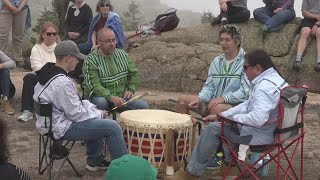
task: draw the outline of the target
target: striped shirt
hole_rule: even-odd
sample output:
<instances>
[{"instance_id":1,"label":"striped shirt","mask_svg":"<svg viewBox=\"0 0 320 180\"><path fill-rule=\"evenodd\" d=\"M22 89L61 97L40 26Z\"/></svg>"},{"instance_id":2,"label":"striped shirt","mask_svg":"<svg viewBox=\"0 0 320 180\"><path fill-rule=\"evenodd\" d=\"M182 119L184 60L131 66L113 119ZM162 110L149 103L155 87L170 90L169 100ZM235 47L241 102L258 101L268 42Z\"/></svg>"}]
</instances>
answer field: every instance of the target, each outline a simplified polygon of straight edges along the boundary
<instances>
[{"instance_id":1,"label":"striped shirt","mask_svg":"<svg viewBox=\"0 0 320 180\"><path fill-rule=\"evenodd\" d=\"M0 167L0 179L7 180L31 180L31 179L25 171L21 169L17 166L10 163L5 163L7 164L1 164Z\"/></svg>"}]
</instances>

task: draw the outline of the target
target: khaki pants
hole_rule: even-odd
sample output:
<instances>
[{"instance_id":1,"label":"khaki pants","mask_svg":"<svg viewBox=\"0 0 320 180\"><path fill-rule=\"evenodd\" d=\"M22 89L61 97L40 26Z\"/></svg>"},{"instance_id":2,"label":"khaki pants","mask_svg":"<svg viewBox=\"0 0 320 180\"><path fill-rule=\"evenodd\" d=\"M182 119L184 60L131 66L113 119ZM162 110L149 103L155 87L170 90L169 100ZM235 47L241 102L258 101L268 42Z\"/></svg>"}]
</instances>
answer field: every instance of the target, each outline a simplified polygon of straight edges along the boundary
<instances>
[{"instance_id":1,"label":"khaki pants","mask_svg":"<svg viewBox=\"0 0 320 180\"><path fill-rule=\"evenodd\" d=\"M0 50L4 52L4 49L9 49L8 46L8 38L10 34L11 30L12 32L12 51L14 62L23 61L22 52L22 45L24 34L25 25L27 13L27 9L25 9L14 15L11 10L1 10L0 13Z\"/></svg>"}]
</instances>

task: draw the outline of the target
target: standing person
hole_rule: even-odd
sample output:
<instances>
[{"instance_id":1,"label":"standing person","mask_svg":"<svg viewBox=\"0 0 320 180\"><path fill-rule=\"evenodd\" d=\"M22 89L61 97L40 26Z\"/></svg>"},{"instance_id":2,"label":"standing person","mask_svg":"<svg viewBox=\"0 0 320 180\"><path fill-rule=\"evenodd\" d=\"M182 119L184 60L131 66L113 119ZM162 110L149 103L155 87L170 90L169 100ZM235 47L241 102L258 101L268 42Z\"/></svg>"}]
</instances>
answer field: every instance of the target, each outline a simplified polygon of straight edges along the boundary
<instances>
[{"instance_id":1,"label":"standing person","mask_svg":"<svg viewBox=\"0 0 320 180\"><path fill-rule=\"evenodd\" d=\"M253 14L255 19L256 20L262 23L264 25L260 28L264 37L266 35L265 34L269 32L276 31L283 27L285 23L287 23L296 17L295 11L294 8L294 0L263 0L264 4L265 2L265 7L258 8L254 10Z\"/></svg>"},{"instance_id":2,"label":"standing person","mask_svg":"<svg viewBox=\"0 0 320 180\"><path fill-rule=\"evenodd\" d=\"M1 109L5 112L10 115L13 115L15 112L14 107L13 109L11 105L9 99L10 98L14 95L15 89L13 85L13 87L11 86L10 73L9 69L15 68L15 62L11 59L5 54L1 51L0 52L0 94L2 98L1 101Z\"/></svg>"},{"instance_id":3,"label":"standing person","mask_svg":"<svg viewBox=\"0 0 320 180\"><path fill-rule=\"evenodd\" d=\"M226 138L232 142L236 142L240 144L251 145L260 145L273 143L274 137L274 132L277 126L278 108L278 104L280 97L280 90L288 85L281 75L277 71L269 55L264 50L255 50L245 55L245 61L243 67L250 82L250 94L249 99L238 105L228 110L221 113L221 115L234 121L243 124L242 126L237 126L239 133L234 131L232 127L227 125L224 128ZM210 122L208 126L202 131L197 144L193 151L187 166L187 171L193 176L200 176L203 174L208 162L208 156L212 151L216 151L221 142L220 138L221 132L221 122ZM230 152L226 149L224 149L225 161L227 165L230 161ZM216 120L216 115L210 115L204 118L205 121L212 121Z\"/></svg>"},{"instance_id":4,"label":"standing person","mask_svg":"<svg viewBox=\"0 0 320 180\"><path fill-rule=\"evenodd\" d=\"M95 51L91 52L84 62L83 70L84 80L83 84L85 97L90 98L94 105L95 103L98 109L105 110L111 109L114 106L119 107L128 100L132 98L136 90L137 92L140 82L138 69L126 52L121 49L116 48L117 43L115 33L111 29L103 28L98 31L97 40L99 47ZM119 109L119 111L134 109L148 109L149 105L143 100L136 100L131 102L130 102L124 107Z\"/></svg>"},{"instance_id":5,"label":"standing person","mask_svg":"<svg viewBox=\"0 0 320 180\"><path fill-rule=\"evenodd\" d=\"M22 45L24 34L27 27L29 29L31 21L29 8L27 4L28 0L0 0L0 51L4 51L8 44L8 37L12 31L12 49L14 61L16 62L17 67L23 67L24 65L22 54ZM29 16L28 21L26 20Z\"/></svg>"},{"instance_id":6,"label":"standing person","mask_svg":"<svg viewBox=\"0 0 320 180\"><path fill-rule=\"evenodd\" d=\"M37 44L34 45L31 51L30 62L33 73L30 73L24 76L23 81L23 85L21 103L21 110L22 114L17 119L25 122L29 120L33 119L33 114L34 102L32 98L34 91L34 86L37 84L38 80L36 73L39 70L48 62L55 62L56 58L54 54L54 50L59 40L58 31L58 27L51 22L44 22L41 28L40 34L39 35Z\"/></svg>"},{"instance_id":7,"label":"standing person","mask_svg":"<svg viewBox=\"0 0 320 180\"><path fill-rule=\"evenodd\" d=\"M98 110L95 105L94 105L87 100L81 100L81 99L77 92L77 88L70 78L67 77L67 73L73 70L80 59L84 59L85 55L81 54L77 46L74 42L67 40L59 43L54 50L56 57L56 63L48 63L41 68L38 73L39 82L35 87L35 93L33 97L34 101L41 103L52 103L53 110L52 115L52 130L54 138L58 140L58 139L78 141L86 141L87 151L86 149L87 159L86 169L89 171L96 171L108 168L109 163L104 159L103 152L103 140L105 140L112 159L116 159L128 153L121 128L116 121L109 119L105 119L108 115L107 111ZM45 118L37 115L36 127L41 134L49 133Z\"/></svg>"},{"instance_id":8,"label":"standing person","mask_svg":"<svg viewBox=\"0 0 320 180\"><path fill-rule=\"evenodd\" d=\"M302 14L304 18L301 22L300 27L300 36L297 47L297 54L295 63L294 63L292 68L295 70L300 70L302 66L302 62L301 64L303 53L305 50L307 43L307 39L311 36L315 36L316 38L317 43L316 47L317 51L316 63L314 69L315 71L320 72L320 19L320 1L316 0L303 0L302 7Z\"/></svg>"},{"instance_id":9,"label":"standing person","mask_svg":"<svg viewBox=\"0 0 320 180\"><path fill-rule=\"evenodd\" d=\"M111 29L114 33L116 37L117 47L122 49L124 46L125 41L125 37L123 31L122 25L121 25L119 16L117 13L113 12L113 6L112 6L110 1L108 0L99 0L96 6L96 12L98 13L93 19L89 27L88 40L86 43L79 44L78 46L80 50L82 53L87 55L91 51L98 48L97 33L98 31L103 28L107 28Z\"/></svg>"},{"instance_id":10,"label":"standing person","mask_svg":"<svg viewBox=\"0 0 320 180\"><path fill-rule=\"evenodd\" d=\"M247 21L250 17L250 12L247 7L247 0L217 0L219 1L220 9L220 13L211 24L213 26L217 24L225 25L229 23L239 23Z\"/></svg>"},{"instance_id":11,"label":"standing person","mask_svg":"<svg viewBox=\"0 0 320 180\"><path fill-rule=\"evenodd\" d=\"M67 16L65 22L65 34L63 39L68 39L73 41L77 44L83 43L87 41L88 39L88 33L89 27L93 17L91 7L85 3L84 0L75 0L74 5L70 6L67 12Z\"/></svg>"},{"instance_id":12,"label":"standing person","mask_svg":"<svg viewBox=\"0 0 320 180\"><path fill-rule=\"evenodd\" d=\"M31 180L31 179L25 171L21 169L17 166L8 162L9 158L9 152L7 130L7 126L5 122L1 117L0 119L0 175L1 179L6 180Z\"/></svg>"}]
</instances>

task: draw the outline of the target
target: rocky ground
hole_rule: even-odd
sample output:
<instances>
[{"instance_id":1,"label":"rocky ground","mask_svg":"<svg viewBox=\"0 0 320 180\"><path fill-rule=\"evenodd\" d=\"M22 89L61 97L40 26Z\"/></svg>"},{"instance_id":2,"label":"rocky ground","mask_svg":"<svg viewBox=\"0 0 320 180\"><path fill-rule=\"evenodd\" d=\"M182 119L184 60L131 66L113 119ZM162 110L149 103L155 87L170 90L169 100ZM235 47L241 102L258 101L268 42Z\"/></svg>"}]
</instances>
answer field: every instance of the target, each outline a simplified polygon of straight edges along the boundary
<instances>
[{"instance_id":1,"label":"rocky ground","mask_svg":"<svg viewBox=\"0 0 320 180\"><path fill-rule=\"evenodd\" d=\"M3 112L0 112L0 116L6 121L10 129L9 136L9 141L11 156L11 162L18 165L24 169L35 179L47 179L45 175L41 176L37 174L38 162L38 133L35 127L35 120L24 122L17 121L17 118L20 114L20 109L21 93L23 82L23 78L26 73L24 70L17 68L12 71L12 79L17 88L17 92L13 100L13 104L17 112L12 116L7 115ZM306 179L314 180L319 178L320 172L319 173L320 165L320 135L319 131L320 127L320 114L319 109L320 99L320 95L309 93L305 119L306 123L305 125L307 132L304 143L305 143L304 168L305 166L304 174ZM86 171L84 166L85 164L85 147L77 143L70 157L80 172L84 175L82 179L88 180L95 179L102 179L104 172L98 172L94 173ZM144 98L156 107L161 108L171 108L174 106L165 100L171 98L178 98L179 93L164 92L156 91L150 91L149 95ZM63 170L60 179L77 179L68 164ZM183 171L179 171L174 177L168 177L161 175L164 179L185 179ZM265 179L274 179L275 173L275 169L271 166L270 177L264 178ZM205 176L200 179L210 179L211 173L213 172L207 172ZM294 165L297 166L299 163L295 161Z\"/></svg>"}]
</instances>

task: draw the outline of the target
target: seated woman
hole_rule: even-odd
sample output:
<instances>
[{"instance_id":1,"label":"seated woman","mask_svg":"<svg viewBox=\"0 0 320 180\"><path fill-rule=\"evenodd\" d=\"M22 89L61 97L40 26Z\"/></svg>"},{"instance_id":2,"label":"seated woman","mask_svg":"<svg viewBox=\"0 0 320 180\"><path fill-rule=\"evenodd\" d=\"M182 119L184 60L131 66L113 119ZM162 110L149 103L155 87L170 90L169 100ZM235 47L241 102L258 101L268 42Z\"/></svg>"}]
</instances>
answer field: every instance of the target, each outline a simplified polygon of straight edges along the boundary
<instances>
[{"instance_id":1,"label":"seated woman","mask_svg":"<svg viewBox=\"0 0 320 180\"><path fill-rule=\"evenodd\" d=\"M6 124L4 120L0 118L0 175L1 179L8 180L31 180L31 179L25 171L19 168L19 167L8 162L9 158L8 138L7 135L7 128Z\"/></svg>"},{"instance_id":2,"label":"seated woman","mask_svg":"<svg viewBox=\"0 0 320 180\"><path fill-rule=\"evenodd\" d=\"M10 103L9 98L13 97L15 92L15 89L11 82L10 77L10 73L9 69L15 68L16 66L15 62L5 54L1 51L0 52L0 95L2 96L1 103L1 109L5 112L10 115L13 115L15 112Z\"/></svg>"},{"instance_id":3,"label":"seated woman","mask_svg":"<svg viewBox=\"0 0 320 180\"><path fill-rule=\"evenodd\" d=\"M261 28L262 33L263 31L263 36L267 33L269 32L278 30L283 27L284 24L290 21L295 18L296 14L295 15L294 4L294 0L263 0L266 6L264 7L258 8L254 10L253 14L255 19L260 22L264 24Z\"/></svg>"},{"instance_id":4,"label":"seated woman","mask_svg":"<svg viewBox=\"0 0 320 180\"><path fill-rule=\"evenodd\" d=\"M26 74L23 80L23 84L21 104L21 109L22 113L17 120L26 121L33 119L33 114L34 102L32 98L34 91L34 86L37 84L38 80L36 73L39 70L48 62L56 62L56 58L54 54L54 50L57 44L57 41L59 41L58 30L57 26L50 22L45 22L42 26L41 31L39 35L38 43L32 48L30 59L31 66L33 73Z\"/></svg>"},{"instance_id":5,"label":"seated woman","mask_svg":"<svg viewBox=\"0 0 320 180\"><path fill-rule=\"evenodd\" d=\"M116 35L117 47L122 49L124 47L125 39L125 38L119 16L117 13L113 12L113 8L110 1L108 0L99 0L96 7L96 10L98 13L93 19L89 27L88 40L86 43L80 44L78 46L80 50L81 53L85 54L89 54L91 50L95 49L98 47L97 42L97 32L104 27L106 27L112 30L115 34Z\"/></svg>"},{"instance_id":6,"label":"seated woman","mask_svg":"<svg viewBox=\"0 0 320 180\"><path fill-rule=\"evenodd\" d=\"M63 38L64 39L68 39L73 41L77 44L83 43L87 41L88 37L88 33L89 27L93 17L91 7L85 3L84 0L75 0L74 5L70 6L67 12L67 18L66 16L65 27L66 33Z\"/></svg>"}]
</instances>

